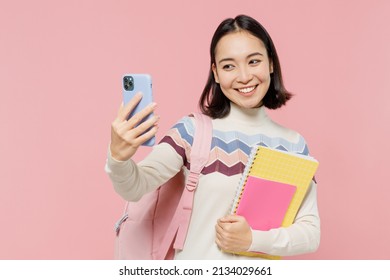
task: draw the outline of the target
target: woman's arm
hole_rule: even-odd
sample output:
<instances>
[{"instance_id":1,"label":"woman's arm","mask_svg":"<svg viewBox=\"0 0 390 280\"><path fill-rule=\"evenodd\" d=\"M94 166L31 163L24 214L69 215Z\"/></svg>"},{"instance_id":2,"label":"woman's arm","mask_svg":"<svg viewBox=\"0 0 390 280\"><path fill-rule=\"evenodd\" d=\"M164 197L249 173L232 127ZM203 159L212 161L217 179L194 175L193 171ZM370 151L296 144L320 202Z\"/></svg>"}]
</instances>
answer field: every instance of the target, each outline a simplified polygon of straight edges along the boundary
<instances>
[{"instance_id":1,"label":"woman's arm","mask_svg":"<svg viewBox=\"0 0 390 280\"><path fill-rule=\"evenodd\" d=\"M131 159L124 161L116 161L111 155L109 150L105 168L105 169L111 180L115 190L121 197L128 201L138 201L144 194L152 191L167 181L179 172L183 165L183 161L181 156L177 154L175 150L167 143L161 143L155 146L149 155L143 160L137 164Z\"/></svg>"},{"instance_id":2,"label":"woman's arm","mask_svg":"<svg viewBox=\"0 0 390 280\"><path fill-rule=\"evenodd\" d=\"M114 159L109 148L105 169L110 178L117 193L126 200L131 201L137 201L145 194L155 189L177 174L187 162L187 157L191 151L190 147L193 139L192 135L194 131L193 122L191 118L185 117L170 129L158 145L154 146L151 152L141 162L136 163L131 159L122 161Z\"/></svg>"}]
</instances>

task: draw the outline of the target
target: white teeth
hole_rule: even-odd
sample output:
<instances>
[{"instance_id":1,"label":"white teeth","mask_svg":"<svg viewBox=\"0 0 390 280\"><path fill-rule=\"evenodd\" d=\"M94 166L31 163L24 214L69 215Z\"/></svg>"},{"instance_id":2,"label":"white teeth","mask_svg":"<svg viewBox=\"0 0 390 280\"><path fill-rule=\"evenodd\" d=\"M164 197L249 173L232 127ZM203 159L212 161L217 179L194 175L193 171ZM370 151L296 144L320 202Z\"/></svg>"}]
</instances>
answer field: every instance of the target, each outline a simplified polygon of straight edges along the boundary
<instances>
[{"instance_id":1,"label":"white teeth","mask_svg":"<svg viewBox=\"0 0 390 280\"><path fill-rule=\"evenodd\" d=\"M255 88L255 86L251 87L238 89L238 91L240 91L242 93L248 93L254 90Z\"/></svg>"}]
</instances>

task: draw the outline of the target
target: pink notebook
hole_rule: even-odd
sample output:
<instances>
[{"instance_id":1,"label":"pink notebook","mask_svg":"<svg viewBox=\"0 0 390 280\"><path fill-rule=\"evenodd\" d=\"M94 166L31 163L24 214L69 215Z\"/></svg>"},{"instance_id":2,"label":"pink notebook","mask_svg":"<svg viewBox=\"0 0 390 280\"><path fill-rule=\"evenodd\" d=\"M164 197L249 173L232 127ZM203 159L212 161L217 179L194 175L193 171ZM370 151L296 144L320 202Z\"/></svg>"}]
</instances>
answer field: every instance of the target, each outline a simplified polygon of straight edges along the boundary
<instances>
[{"instance_id":1,"label":"pink notebook","mask_svg":"<svg viewBox=\"0 0 390 280\"><path fill-rule=\"evenodd\" d=\"M262 230L264 231L280 227L282 223L287 210L296 190L296 187L292 185L267 180L252 176L248 176L236 209L236 214L245 217L252 228L256 230Z\"/></svg>"}]
</instances>

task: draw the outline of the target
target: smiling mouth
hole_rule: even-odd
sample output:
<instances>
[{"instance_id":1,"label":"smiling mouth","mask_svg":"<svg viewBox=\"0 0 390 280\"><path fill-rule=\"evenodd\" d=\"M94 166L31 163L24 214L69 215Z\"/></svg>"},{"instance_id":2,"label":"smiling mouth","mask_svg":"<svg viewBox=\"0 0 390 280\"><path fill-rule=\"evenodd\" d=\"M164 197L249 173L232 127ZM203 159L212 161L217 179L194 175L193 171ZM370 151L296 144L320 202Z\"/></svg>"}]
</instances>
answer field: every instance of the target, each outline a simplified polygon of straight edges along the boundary
<instances>
[{"instance_id":1,"label":"smiling mouth","mask_svg":"<svg viewBox=\"0 0 390 280\"><path fill-rule=\"evenodd\" d=\"M255 86L248 87L236 89L238 91L241 93L242 93L246 94L252 92L257 86L257 85Z\"/></svg>"}]
</instances>

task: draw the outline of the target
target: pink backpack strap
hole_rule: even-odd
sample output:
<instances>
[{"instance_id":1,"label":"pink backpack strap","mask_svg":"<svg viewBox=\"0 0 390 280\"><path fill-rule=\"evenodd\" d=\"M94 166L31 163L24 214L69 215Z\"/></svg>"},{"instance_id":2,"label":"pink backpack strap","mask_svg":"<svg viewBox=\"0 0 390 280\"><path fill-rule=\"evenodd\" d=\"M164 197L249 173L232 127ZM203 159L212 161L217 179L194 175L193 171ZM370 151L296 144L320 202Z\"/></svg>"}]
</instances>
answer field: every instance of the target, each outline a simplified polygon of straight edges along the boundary
<instances>
[{"instance_id":1,"label":"pink backpack strap","mask_svg":"<svg viewBox=\"0 0 390 280\"><path fill-rule=\"evenodd\" d=\"M194 196L194 192L198 184L199 177L209 158L212 136L212 123L209 117L200 113L193 113L195 120L195 131L193 143L190 156L190 170L187 179L185 189L183 192L180 202L169 227L163 240L159 251L157 254L156 259L164 259L174 239L175 239L174 248L182 250L187 233L191 216Z\"/></svg>"}]
</instances>

